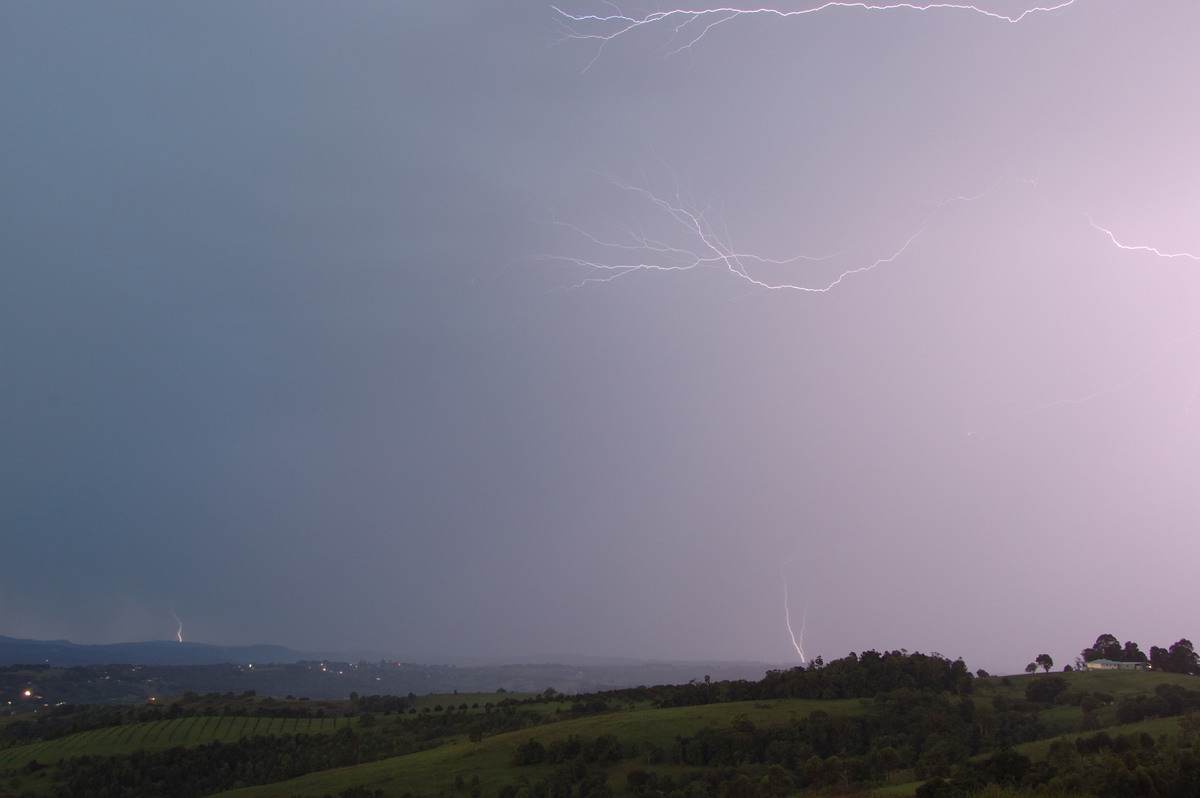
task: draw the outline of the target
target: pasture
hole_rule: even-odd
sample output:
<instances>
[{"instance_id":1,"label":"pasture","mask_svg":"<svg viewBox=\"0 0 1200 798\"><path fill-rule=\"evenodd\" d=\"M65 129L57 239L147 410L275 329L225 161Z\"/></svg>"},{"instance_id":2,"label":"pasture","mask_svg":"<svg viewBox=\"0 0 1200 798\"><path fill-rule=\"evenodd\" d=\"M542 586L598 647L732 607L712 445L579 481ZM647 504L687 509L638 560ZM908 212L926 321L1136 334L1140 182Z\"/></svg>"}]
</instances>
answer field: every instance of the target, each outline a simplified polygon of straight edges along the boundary
<instances>
[{"instance_id":1,"label":"pasture","mask_svg":"<svg viewBox=\"0 0 1200 798\"><path fill-rule=\"evenodd\" d=\"M233 742L245 737L290 734L326 734L353 723L355 718L269 718L263 717L209 716L170 719L126 724L91 730L54 739L0 750L0 770L22 766L31 760L44 764L50 764L74 756L89 755L98 756L117 755L139 750L158 750L179 746L187 746L214 742Z\"/></svg>"}]
</instances>

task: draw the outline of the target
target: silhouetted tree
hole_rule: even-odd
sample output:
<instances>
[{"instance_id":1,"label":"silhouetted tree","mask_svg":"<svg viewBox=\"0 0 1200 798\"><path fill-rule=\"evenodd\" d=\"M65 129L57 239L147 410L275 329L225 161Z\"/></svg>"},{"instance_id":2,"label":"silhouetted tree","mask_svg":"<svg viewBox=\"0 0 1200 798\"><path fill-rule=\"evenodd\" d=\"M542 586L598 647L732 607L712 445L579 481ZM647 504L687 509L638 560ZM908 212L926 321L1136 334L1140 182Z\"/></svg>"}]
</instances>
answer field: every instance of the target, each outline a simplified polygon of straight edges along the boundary
<instances>
[{"instance_id":1,"label":"silhouetted tree","mask_svg":"<svg viewBox=\"0 0 1200 798\"><path fill-rule=\"evenodd\" d=\"M1116 637L1110 634L1102 634L1096 640L1092 647L1084 649L1080 654L1085 663L1101 659L1107 659L1117 661L1121 660L1122 650L1120 642Z\"/></svg>"},{"instance_id":2,"label":"silhouetted tree","mask_svg":"<svg viewBox=\"0 0 1200 798\"><path fill-rule=\"evenodd\" d=\"M1169 649L1163 669L1168 672L1193 675L1200 674L1200 661L1192 643L1186 639L1181 639L1174 644Z\"/></svg>"},{"instance_id":3,"label":"silhouetted tree","mask_svg":"<svg viewBox=\"0 0 1200 798\"><path fill-rule=\"evenodd\" d=\"M1035 660L1035 663L1043 668L1046 673L1053 667L1053 659L1047 654L1043 653L1038 655Z\"/></svg>"},{"instance_id":4,"label":"silhouetted tree","mask_svg":"<svg viewBox=\"0 0 1200 798\"><path fill-rule=\"evenodd\" d=\"M1121 661L1126 662L1148 662L1147 657L1145 653L1141 651L1137 643L1133 641L1127 641L1122 652Z\"/></svg>"}]
</instances>

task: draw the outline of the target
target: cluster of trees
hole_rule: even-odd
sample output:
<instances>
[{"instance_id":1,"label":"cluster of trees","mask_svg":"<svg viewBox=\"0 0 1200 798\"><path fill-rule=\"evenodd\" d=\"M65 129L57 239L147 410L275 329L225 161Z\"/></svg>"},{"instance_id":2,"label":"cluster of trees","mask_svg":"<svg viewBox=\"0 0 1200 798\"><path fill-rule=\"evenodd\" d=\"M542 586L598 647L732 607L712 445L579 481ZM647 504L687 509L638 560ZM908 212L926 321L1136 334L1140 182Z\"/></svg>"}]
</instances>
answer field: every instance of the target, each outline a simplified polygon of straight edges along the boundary
<instances>
[{"instance_id":1,"label":"cluster of trees","mask_svg":"<svg viewBox=\"0 0 1200 798\"><path fill-rule=\"evenodd\" d=\"M1047 654L1043 653L1038 655L1033 662L1029 663L1025 669L1026 673L1035 673L1038 667L1042 667L1047 674L1054 664L1053 659Z\"/></svg>"},{"instance_id":2,"label":"cluster of trees","mask_svg":"<svg viewBox=\"0 0 1200 798\"><path fill-rule=\"evenodd\" d=\"M758 726L743 715L727 726L709 726L658 746L605 734L590 739L574 736L545 743L533 738L516 747L511 763L516 776L498 798L563 798L628 794L775 798L803 789L842 790L883 784L901 768L928 782L919 794L936 797L971 793L991 783L1108 796L1200 795L1200 691L1159 683L1153 694L1121 699L1105 716L1126 723L1153 717L1181 716L1194 748L1101 736L1034 764L1011 747L1062 732L1061 722L1043 711L1052 706L1078 706L1082 712L1081 731L1097 730L1101 708L1114 706L1113 696L1081 689L1093 682L1046 674L1028 680L1023 694L995 689L1009 680L975 679L963 662L932 654L866 651L826 663L818 659L805 668L769 672L761 681L697 681L571 697L549 690L531 699L504 698L473 713L462 703L431 713L411 708L411 697L353 695L335 709L359 720L331 735L287 734L110 757L76 756L41 774L63 798L134 798L163 795L192 796L289 779L308 773L401 755L439 745L446 736L465 735L472 740L634 703L671 707L785 698L858 699L846 714L818 711ZM279 706L248 693L191 695L169 707L63 707L22 727L13 721L0 727L2 735L59 734L72 727L138 720L145 713L293 711L299 702ZM1167 650L1153 648L1160 660L1183 673L1198 672L1191 643L1183 639ZM1083 653L1110 659L1141 654L1137 646L1105 635ZM607 783L614 764L634 758L639 762L619 790ZM478 781L454 785L474 798L483 798ZM1053 660L1042 654L1032 664L1049 671ZM551 712L531 706L553 702L563 705Z\"/></svg>"},{"instance_id":3,"label":"cluster of trees","mask_svg":"<svg viewBox=\"0 0 1200 798\"><path fill-rule=\"evenodd\" d=\"M1200 794L1200 751L1191 747L1182 747L1164 738L1155 739L1147 733L1111 736L1106 732L1099 732L1089 737L1080 737L1073 742L1053 741L1045 761L1034 762L1027 756L1010 750L997 752L981 762L973 762L961 767L952 779L931 779L915 791L918 798L955 798L975 794L991 783L1027 789L1041 789L1056 795L1088 795L1100 798L1190 798Z\"/></svg>"},{"instance_id":4,"label":"cluster of trees","mask_svg":"<svg viewBox=\"0 0 1200 798\"><path fill-rule=\"evenodd\" d=\"M1133 641L1126 641L1123 646L1116 637L1110 634L1101 634L1092 646L1084 649L1080 655L1081 662L1086 663L1102 659L1120 662L1146 663L1155 670L1172 673L1200 675L1200 658L1197 654L1191 641L1185 638L1178 641L1167 648L1151 646L1149 655L1140 650L1139 645Z\"/></svg>"},{"instance_id":5,"label":"cluster of trees","mask_svg":"<svg viewBox=\"0 0 1200 798\"><path fill-rule=\"evenodd\" d=\"M516 700L506 706L486 709L483 713L452 712L394 716L392 722L382 723L369 713L361 713L356 728L345 727L332 734L290 734L250 737L231 743L215 743L157 751L142 750L122 756L76 756L61 763L54 773L54 794L63 798L156 798L167 795L190 798L242 787L273 783L314 772L380 760L437 747L445 737L466 734L472 739L512 731L543 721L544 714L531 709L520 709Z\"/></svg>"},{"instance_id":6,"label":"cluster of trees","mask_svg":"<svg viewBox=\"0 0 1200 798\"><path fill-rule=\"evenodd\" d=\"M635 700L652 700L657 707L694 706L720 702L790 698L822 699L869 698L891 690L906 689L947 692L958 696L971 693L974 677L961 659L952 661L936 654L909 653L903 650L882 653L871 650L859 655L853 652L843 658L826 663L818 656L805 668L768 671L762 680L755 682L745 681L697 682L681 685L614 691L609 694Z\"/></svg>"},{"instance_id":7,"label":"cluster of trees","mask_svg":"<svg viewBox=\"0 0 1200 798\"><path fill-rule=\"evenodd\" d=\"M636 746L624 751L619 740L612 734L602 734L589 740L573 734L564 740L556 740L545 746L534 737L520 745L514 751L513 764L520 766L544 763L558 764L580 759L587 764L610 764L637 753Z\"/></svg>"},{"instance_id":8,"label":"cluster of trees","mask_svg":"<svg viewBox=\"0 0 1200 798\"><path fill-rule=\"evenodd\" d=\"M962 663L933 655L871 651L803 669L771 672L759 683L706 682L622 691L617 700L632 692L663 707L788 697L825 698L859 698L869 702L864 712L841 715L819 711L775 725L758 726L743 716L727 727L710 727L680 737L666 750L605 735L590 741L540 743L535 738L517 747L512 763L519 768L541 766L536 772L522 773L498 797L561 798L570 795L611 795L599 765L635 757L649 765L671 765L672 775L639 769L629 772L627 789L637 795L723 795L770 798L809 788L842 788L886 782L897 769L910 768L923 778L947 775L978 753L1037 739L1046 731L1026 704L1008 700L989 707L971 699L972 678ZM680 774L677 766L696 768Z\"/></svg>"},{"instance_id":9,"label":"cluster of trees","mask_svg":"<svg viewBox=\"0 0 1200 798\"><path fill-rule=\"evenodd\" d=\"M120 706L64 703L37 714L28 714L0 725L0 749L41 739L47 740L94 729L137 723L179 718L219 716L289 718L319 718L361 715L364 711L387 714L409 710L415 696L358 696L353 692L349 701L300 701L258 697L253 690L236 695L231 692L199 694L189 691L176 700Z\"/></svg>"},{"instance_id":10,"label":"cluster of trees","mask_svg":"<svg viewBox=\"0 0 1200 798\"><path fill-rule=\"evenodd\" d=\"M926 798L973 795L989 784L1111 797L1200 795L1200 753L1176 744L1139 737L1134 755L1129 740L1101 734L1081 741L1078 749L1036 764L1012 747L1056 733L1041 721L1040 712L1054 706L1078 706L1083 712L1082 729L1097 727L1099 709L1114 705L1113 695L1074 687L1065 676L1039 675L1027 683L1023 699L997 692L989 703L975 697L966 667L936 656L869 652L805 669L771 673L759 683L702 682L674 687L643 688L661 707L787 696L870 699L865 712L840 715L819 711L775 725L759 726L742 717L726 727L712 726L678 738L666 751L610 739L604 748L612 755L672 766L666 773L641 768L628 772L626 790L634 795L733 796L773 798L804 790L849 790L885 784L901 768L928 782L918 794ZM499 798L563 798L570 795L608 796L616 792L595 767L567 766L558 742L544 746L531 739L513 755L517 769L531 768L499 792ZM1200 743L1200 691L1160 684L1153 695L1121 699L1115 710L1118 722L1183 715L1182 727L1197 729L1195 743ZM1053 665L1039 658L1036 664L1048 670Z\"/></svg>"}]
</instances>

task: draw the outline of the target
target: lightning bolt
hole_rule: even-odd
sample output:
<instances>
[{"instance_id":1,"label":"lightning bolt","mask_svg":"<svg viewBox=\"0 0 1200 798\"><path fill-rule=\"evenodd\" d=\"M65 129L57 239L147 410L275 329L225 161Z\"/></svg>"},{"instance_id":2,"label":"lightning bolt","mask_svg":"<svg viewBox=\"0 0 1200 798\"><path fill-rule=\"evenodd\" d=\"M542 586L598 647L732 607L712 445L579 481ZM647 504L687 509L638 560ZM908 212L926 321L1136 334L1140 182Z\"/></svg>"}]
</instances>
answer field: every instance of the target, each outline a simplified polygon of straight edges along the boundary
<instances>
[{"instance_id":1,"label":"lightning bolt","mask_svg":"<svg viewBox=\"0 0 1200 798\"><path fill-rule=\"evenodd\" d=\"M1112 230L1099 226L1089 214L1088 218L1092 227L1106 235L1114 246L1125 251L1134 251L1149 252L1160 258L1167 259L1186 259L1200 262L1200 256L1189 252L1165 252L1153 246L1139 245L1128 245L1120 242Z\"/></svg>"},{"instance_id":2,"label":"lightning bolt","mask_svg":"<svg viewBox=\"0 0 1200 798\"><path fill-rule=\"evenodd\" d=\"M785 622L791 642L799 657L802 664L807 662L803 649L803 641L806 622L807 610L802 617L800 632L798 636L793 629L790 616L790 606L787 576L783 568L792 561L790 560L780 565L780 573L783 584L783 600L785 615Z\"/></svg>"},{"instance_id":3,"label":"lightning bolt","mask_svg":"<svg viewBox=\"0 0 1200 798\"><path fill-rule=\"evenodd\" d=\"M831 278L807 283L768 279L760 273L771 268L826 261L839 256L842 252L820 255L798 254L780 259L738 250L730 242L729 232L719 214L711 204L702 206L694 201L675 178L674 197L666 197L656 193L644 183L636 184L610 174L606 178L616 187L634 195L651 208L674 229L680 243L672 243L627 225L622 239L603 238L575 224L558 220L551 211L550 223L566 228L600 249L613 254L612 261L578 256L544 256L542 260L554 261L584 270L585 276L569 287L578 288L593 283L606 283L637 272L682 272L708 268L721 270L748 284L752 291L791 291L814 294L830 292L854 276L870 272L897 261L928 228L945 208L953 204L980 200L999 188L1008 178L1003 176L983 192L929 202L933 207L916 228L887 253L841 271ZM1021 182L1037 184L1033 179L1015 178Z\"/></svg>"},{"instance_id":4,"label":"lightning bolt","mask_svg":"<svg viewBox=\"0 0 1200 798\"><path fill-rule=\"evenodd\" d=\"M584 270L584 276L572 287L609 282L641 271L680 272L715 268L746 282L752 290L788 290L806 293L826 293L863 274L894 263L904 256L949 203L978 200L996 187L976 195L965 195L934 203L934 208L909 235L897 239L890 250L851 267L837 271L831 279L813 277L803 280L778 276L782 267L826 261L844 254L801 254L779 259L735 249L725 225L713 207L695 203L677 184L674 195L657 193L645 180L640 184L609 176L611 183L638 198L672 226L671 239L648 235L639 228L625 226L623 235L603 236L574 224L553 220L580 236L602 253L593 257L557 257L547 258ZM652 12L626 13L615 1L600 0L602 11L575 14L553 5L566 39L596 42L596 52L584 71L597 61L608 43L642 29L658 31L665 40L658 52L667 57L695 48L715 28L743 17L799 18L844 10L866 12L943 12L978 16L994 22L1020 23L1036 15L1048 16L1074 5L1076 0L1052 1L1005 13L969 2L874 2L831 0L795 10L767 7L672 7ZM1164 343L1139 367L1123 379L1087 393L1051 401L1029 409L1026 416L1064 406L1084 404L1129 387L1159 365L1173 349L1199 336L1200 330ZM1087 221L1119 250L1173 260L1200 261L1200 253L1173 251L1150 245L1125 243L1113 230L1100 225L1089 215ZM1191 405L1200 401L1200 383L1196 384Z\"/></svg>"},{"instance_id":5,"label":"lightning bolt","mask_svg":"<svg viewBox=\"0 0 1200 798\"><path fill-rule=\"evenodd\" d=\"M1148 374L1160 366L1167 358L1171 350L1200 337L1200 328L1189 333L1168 340L1157 346L1157 354L1145 359L1143 365L1123 379L1082 395L1057 399L1031 408L1023 413L1021 418L1014 420L1001 431L1009 431L1017 426L1023 419L1058 407L1083 405L1107 395L1118 393L1143 379ZM1113 246L1127 252L1148 253L1165 260L1182 259L1200 262L1200 255L1185 251L1167 252L1157 247L1148 245L1131 245L1123 243L1111 229L1100 226L1089 213L1087 217L1092 227L1106 236ZM1200 380L1193 388L1187 407L1190 414L1200 400ZM967 435L973 437L982 434L971 430Z\"/></svg>"},{"instance_id":6,"label":"lightning bolt","mask_svg":"<svg viewBox=\"0 0 1200 798\"><path fill-rule=\"evenodd\" d=\"M970 3L937 2L924 4L905 2L885 4L831 0L816 6L791 11L772 8L750 8L724 7L704 9L677 8L634 16L623 14L618 7L608 2L612 13L582 14L569 13L556 6L551 7L560 15L566 39L596 40L602 49L604 44L641 28L657 26L666 28L669 32L667 56L674 55L689 49L702 40L711 30L738 17L751 16L766 16L784 19L801 17L838 9L855 9L867 11L911 11L920 12L957 11L975 14L994 20L1015 24L1032 15L1046 14L1064 9L1074 4L1075 0L1067 0L1051 5L1029 7L1016 14L995 12ZM601 54L598 50L596 56L589 64L589 68Z\"/></svg>"},{"instance_id":7,"label":"lightning bolt","mask_svg":"<svg viewBox=\"0 0 1200 798\"><path fill-rule=\"evenodd\" d=\"M171 615L177 623L177 631L176 636L178 642L182 643L183 639L182 635L183 627L182 621L176 613L172 601L170 608Z\"/></svg>"}]
</instances>

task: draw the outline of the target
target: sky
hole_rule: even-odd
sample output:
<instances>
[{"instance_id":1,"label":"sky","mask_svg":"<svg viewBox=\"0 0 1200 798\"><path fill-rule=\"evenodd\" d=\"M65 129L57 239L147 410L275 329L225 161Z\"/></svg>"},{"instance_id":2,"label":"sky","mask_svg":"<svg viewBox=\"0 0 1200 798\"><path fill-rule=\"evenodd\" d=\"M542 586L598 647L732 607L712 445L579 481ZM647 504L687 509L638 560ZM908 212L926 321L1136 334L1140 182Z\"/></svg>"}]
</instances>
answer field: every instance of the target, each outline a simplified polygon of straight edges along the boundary
<instances>
[{"instance_id":1,"label":"sky","mask_svg":"<svg viewBox=\"0 0 1200 798\"><path fill-rule=\"evenodd\" d=\"M1195 565L1200 559L1200 256L1195 40L1200 8L1193 0L1075 0L1044 11L1023 0L982 0L974 7L785 3L770 13L664 14L590 0L296 2L46 2L0 4L0 634L87 643L176 638L222 644L278 643L302 650L384 651L403 659L614 657L795 663L871 649L937 652L995 672L1016 672L1041 652L1066 665L1102 632L1149 647L1196 636Z\"/></svg>"}]
</instances>

